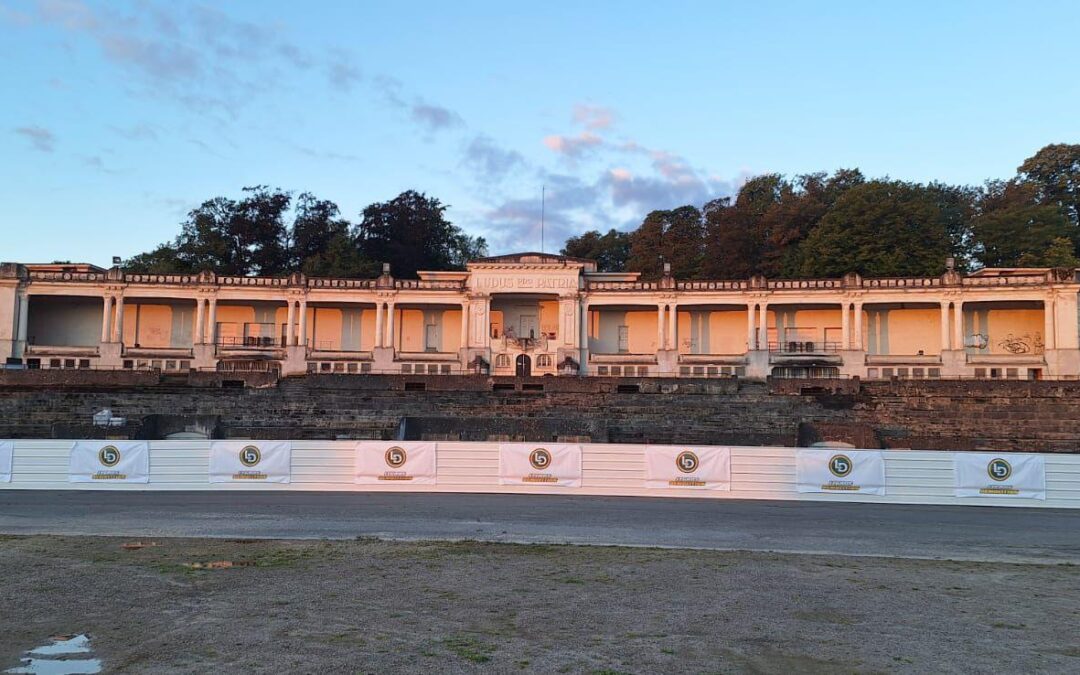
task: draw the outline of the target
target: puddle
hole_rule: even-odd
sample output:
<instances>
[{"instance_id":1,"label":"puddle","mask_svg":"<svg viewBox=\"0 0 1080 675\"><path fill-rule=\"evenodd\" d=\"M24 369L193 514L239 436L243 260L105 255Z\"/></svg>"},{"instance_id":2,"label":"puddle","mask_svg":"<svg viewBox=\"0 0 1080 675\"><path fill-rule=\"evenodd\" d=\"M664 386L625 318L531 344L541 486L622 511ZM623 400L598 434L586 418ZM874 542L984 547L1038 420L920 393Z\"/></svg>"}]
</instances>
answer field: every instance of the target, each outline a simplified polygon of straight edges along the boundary
<instances>
[{"instance_id":1,"label":"puddle","mask_svg":"<svg viewBox=\"0 0 1080 675\"><path fill-rule=\"evenodd\" d=\"M30 650L22 659L22 665L3 671L3 673L45 675L78 675L99 673L102 668L101 660L96 658L85 658L92 655L89 636L83 634L69 636L58 636L53 638L46 644Z\"/></svg>"}]
</instances>

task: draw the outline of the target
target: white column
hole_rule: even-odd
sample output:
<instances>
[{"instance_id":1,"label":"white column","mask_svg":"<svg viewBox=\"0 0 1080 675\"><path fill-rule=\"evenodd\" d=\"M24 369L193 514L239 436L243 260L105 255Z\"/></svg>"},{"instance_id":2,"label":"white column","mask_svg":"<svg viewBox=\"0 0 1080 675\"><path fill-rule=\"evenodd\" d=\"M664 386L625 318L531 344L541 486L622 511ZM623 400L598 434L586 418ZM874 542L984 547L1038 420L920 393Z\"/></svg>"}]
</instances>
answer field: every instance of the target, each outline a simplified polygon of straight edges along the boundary
<instances>
[{"instance_id":1,"label":"white column","mask_svg":"<svg viewBox=\"0 0 1080 675\"><path fill-rule=\"evenodd\" d=\"M216 302L216 298L211 298L207 301L209 306L208 317L205 327L206 334L207 336L204 342L208 344L216 344Z\"/></svg>"},{"instance_id":2,"label":"white column","mask_svg":"<svg viewBox=\"0 0 1080 675\"><path fill-rule=\"evenodd\" d=\"M387 318L386 322L387 330L387 336L385 342L384 341L385 346L396 349L395 328L395 308L394 303L390 302L387 307Z\"/></svg>"},{"instance_id":3,"label":"white column","mask_svg":"<svg viewBox=\"0 0 1080 675\"><path fill-rule=\"evenodd\" d=\"M842 315L841 317L842 329L840 345L840 349L845 351L849 349L850 339L850 316L851 312L850 305L846 300L841 307Z\"/></svg>"},{"instance_id":4,"label":"white column","mask_svg":"<svg viewBox=\"0 0 1080 675\"><path fill-rule=\"evenodd\" d=\"M287 319L285 335L287 346L294 346L297 344L296 323L296 301L292 298L288 298Z\"/></svg>"},{"instance_id":5,"label":"white column","mask_svg":"<svg viewBox=\"0 0 1080 675\"><path fill-rule=\"evenodd\" d=\"M112 296L105 296L103 306L102 326L101 335L101 342L104 343L108 342L111 334L110 329L111 324L110 320L111 316L111 310Z\"/></svg>"},{"instance_id":6,"label":"white column","mask_svg":"<svg viewBox=\"0 0 1080 675\"><path fill-rule=\"evenodd\" d=\"M17 338L24 346L28 338L28 322L29 294L24 294L20 296Z\"/></svg>"},{"instance_id":7,"label":"white column","mask_svg":"<svg viewBox=\"0 0 1080 675\"><path fill-rule=\"evenodd\" d=\"M384 343L383 340L383 324L384 304L380 299L376 305L376 329L375 342L374 346L378 348L382 347Z\"/></svg>"},{"instance_id":8,"label":"white column","mask_svg":"<svg viewBox=\"0 0 1080 675\"><path fill-rule=\"evenodd\" d=\"M1056 349L1055 312L1055 302L1053 296L1048 296L1044 301L1044 350L1051 350Z\"/></svg>"},{"instance_id":9,"label":"white column","mask_svg":"<svg viewBox=\"0 0 1080 675\"><path fill-rule=\"evenodd\" d=\"M470 318L468 301L462 301L461 305L460 348L467 348L469 344L469 322Z\"/></svg>"},{"instance_id":10,"label":"white column","mask_svg":"<svg viewBox=\"0 0 1080 675\"><path fill-rule=\"evenodd\" d=\"M115 299L115 318L113 328L113 342L122 343L123 339L123 328L124 301L123 296L117 296Z\"/></svg>"},{"instance_id":11,"label":"white column","mask_svg":"<svg viewBox=\"0 0 1080 675\"><path fill-rule=\"evenodd\" d=\"M852 349L859 350L863 350L863 305L860 303L854 303L854 310L855 314L854 321L854 335L852 341Z\"/></svg>"},{"instance_id":12,"label":"white column","mask_svg":"<svg viewBox=\"0 0 1080 675\"><path fill-rule=\"evenodd\" d=\"M587 368L589 340L589 309L587 299L583 298L581 302L579 327L580 339L579 347L580 349L580 360L579 364L580 372L583 375L587 373Z\"/></svg>"},{"instance_id":13,"label":"white column","mask_svg":"<svg viewBox=\"0 0 1080 675\"><path fill-rule=\"evenodd\" d=\"M949 302L943 301L940 306L941 307L940 324L940 343L941 341L940 352L948 351L950 347L949 340Z\"/></svg>"},{"instance_id":14,"label":"white column","mask_svg":"<svg viewBox=\"0 0 1080 675\"><path fill-rule=\"evenodd\" d=\"M678 307L673 301L667 308L667 349L672 349L678 352Z\"/></svg>"},{"instance_id":15,"label":"white column","mask_svg":"<svg viewBox=\"0 0 1080 675\"><path fill-rule=\"evenodd\" d=\"M755 315L756 305L752 303L748 303L747 308L747 351L754 351L756 347Z\"/></svg>"},{"instance_id":16,"label":"white column","mask_svg":"<svg viewBox=\"0 0 1080 675\"><path fill-rule=\"evenodd\" d=\"M660 303L657 308L658 312L658 323L657 346L657 351L665 350L665 313L666 305Z\"/></svg>"},{"instance_id":17,"label":"white column","mask_svg":"<svg viewBox=\"0 0 1080 675\"><path fill-rule=\"evenodd\" d=\"M194 344L204 344L204 307L205 299L200 297L196 299L196 308L194 326Z\"/></svg>"},{"instance_id":18,"label":"white column","mask_svg":"<svg viewBox=\"0 0 1080 675\"><path fill-rule=\"evenodd\" d=\"M963 302L957 299L953 304L953 349L964 351L965 347L963 332Z\"/></svg>"},{"instance_id":19,"label":"white column","mask_svg":"<svg viewBox=\"0 0 1080 675\"><path fill-rule=\"evenodd\" d=\"M301 346L307 346L307 309L306 300L301 300L299 304L299 310L300 314L299 319L299 329L298 344Z\"/></svg>"},{"instance_id":20,"label":"white column","mask_svg":"<svg viewBox=\"0 0 1080 675\"><path fill-rule=\"evenodd\" d=\"M759 334L758 336L759 348L763 350L768 350L767 311L767 303L761 303L759 306Z\"/></svg>"}]
</instances>

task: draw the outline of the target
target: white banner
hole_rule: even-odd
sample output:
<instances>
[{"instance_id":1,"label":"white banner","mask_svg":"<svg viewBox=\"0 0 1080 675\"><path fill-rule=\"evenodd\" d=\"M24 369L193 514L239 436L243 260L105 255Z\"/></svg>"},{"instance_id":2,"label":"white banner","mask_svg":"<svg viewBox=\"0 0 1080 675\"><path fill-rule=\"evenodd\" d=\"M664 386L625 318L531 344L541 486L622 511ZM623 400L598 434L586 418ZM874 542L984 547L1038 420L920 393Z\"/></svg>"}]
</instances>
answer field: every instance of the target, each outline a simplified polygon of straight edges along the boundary
<instances>
[{"instance_id":1,"label":"white banner","mask_svg":"<svg viewBox=\"0 0 1080 675\"><path fill-rule=\"evenodd\" d=\"M69 482L81 483L114 482L149 483L149 444L145 441L77 441L72 446L69 463Z\"/></svg>"},{"instance_id":2,"label":"white banner","mask_svg":"<svg viewBox=\"0 0 1080 675\"><path fill-rule=\"evenodd\" d=\"M10 482L11 480L13 457L13 449L14 445L13 441L0 441L0 482Z\"/></svg>"},{"instance_id":3,"label":"white banner","mask_svg":"<svg viewBox=\"0 0 1080 675\"><path fill-rule=\"evenodd\" d=\"M213 441L210 447L210 482L215 483L241 481L269 483L289 483L291 471L291 443L287 441Z\"/></svg>"},{"instance_id":4,"label":"white banner","mask_svg":"<svg viewBox=\"0 0 1080 675\"><path fill-rule=\"evenodd\" d=\"M880 451L851 450L836 448L825 449L797 449L796 454L796 490L801 493L848 493L886 495L884 458Z\"/></svg>"},{"instance_id":5,"label":"white banner","mask_svg":"<svg viewBox=\"0 0 1080 675\"><path fill-rule=\"evenodd\" d=\"M503 443L499 445L500 467L500 485L546 485L564 487L581 487L581 465L582 450L580 445L573 444L511 443Z\"/></svg>"},{"instance_id":6,"label":"white banner","mask_svg":"<svg viewBox=\"0 0 1080 675\"><path fill-rule=\"evenodd\" d=\"M367 484L386 484L399 481L409 485L423 484L428 485L436 483L436 442L396 442L364 441L356 443L355 482Z\"/></svg>"},{"instance_id":7,"label":"white banner","mask_svg":"<svg viewBox=\"0 0 1080 675\"><path fill-rule=\"evenodd\" d=\"M730 490L730 449L725 447L700 447L653 445L648 445L645 450L646 462L646 488L688 488L722 490Z\"/></svg>"},{"instance_id":8,"label":"white banner","mask_svg":"<svg viewBox=\"0 0 1080 675\"><path fill-rule=\"evenodd\" d=\"M972 453L954 453L955 493L957 497L993 497L1046 499L1045 474L1045 460L1043 456L1035 455Z\"/></svg>"}]
</instances>

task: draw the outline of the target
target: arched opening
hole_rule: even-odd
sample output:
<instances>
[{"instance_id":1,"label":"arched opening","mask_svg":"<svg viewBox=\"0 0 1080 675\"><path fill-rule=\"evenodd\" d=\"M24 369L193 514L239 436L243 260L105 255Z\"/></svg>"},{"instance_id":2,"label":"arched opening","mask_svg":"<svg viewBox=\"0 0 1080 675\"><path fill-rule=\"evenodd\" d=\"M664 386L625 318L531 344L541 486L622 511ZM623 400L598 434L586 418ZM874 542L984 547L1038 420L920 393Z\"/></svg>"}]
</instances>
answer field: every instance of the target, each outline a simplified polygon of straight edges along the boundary
<instances>
[{"instance_id":1,"label":"arched opening","mask_svg":"<svg viewBox=\"0 0 1080 675\"><path fill-rule=\"evenodd\" d=\"M519 377L527 377L531 375L531 358L526 354L519 354L516 359L516 375Z\"/></svg>"}]
</instances>

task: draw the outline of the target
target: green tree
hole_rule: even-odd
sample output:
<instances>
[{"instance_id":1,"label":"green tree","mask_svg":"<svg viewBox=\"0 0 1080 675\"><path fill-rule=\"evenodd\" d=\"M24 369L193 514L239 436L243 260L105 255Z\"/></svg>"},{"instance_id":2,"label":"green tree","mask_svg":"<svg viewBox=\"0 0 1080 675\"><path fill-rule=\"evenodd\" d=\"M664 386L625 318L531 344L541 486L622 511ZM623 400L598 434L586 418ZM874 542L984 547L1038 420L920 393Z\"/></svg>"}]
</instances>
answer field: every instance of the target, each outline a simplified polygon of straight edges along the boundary
<instances>
[{"instance_id":1,"label":"green tree","mask_svg":"<svg viewBox=\"0 0 1080 675\"><path fill-rule=\"evenodd\" d=\"M626 264L628 270L642 272L642 279L656 279L662 276L664 263L670 263L673 276L680 278L696 278L700 275L704 246L704 224L701 212L694 206L685 206L670 210L656 210L647 215L642 224L630 237L630 246Z\"/></svg>"},{"instance_id":2,"label":"green tree","mask_svg":"<svg viewBox=\"0 0 1080 675\"><path fill-rule=\"evenodd\" d=\"M366 258L382 263L390 263L392 272L397 277L415 277L418 270L436 270L461 269L468 259L482 256L487 251L484 239L469 236L445 219L446 206L437 199L410 190L387 202L373 204L364 209L361 222L356 225L354 235L360 251Z\"/></svg>"},{"instance_id":3,"label":"green tree","mask_svg":"<svg viewBox=\"0 0 1080 675\"><path fill-rule=\"evenodd\" d=\"M245 196L238 201L220 197L205 201L190 212L179 236L170 244L163 244L150 252L133 257L124 265L127 270L160 273L212 270L225 275L279 275L289 272L289 257L287 251L287 231L284 219L291 202L291 195L278 189L257 186L244 188Z\"/></svg>"},{"instance_id":4,"label":"green tree","mask_svg":"<svg viewBox=\"0 0 1080 675\"><path fill-rule=\"evenodd\" d=\"M852 169L840 169L831 176L823 172L799 175L792 182L777 174L770 174L753 178L741 188L734 202L729 199L714 200L705 206L706 232L705 256L702 275L711 278L743 278L759 273L775 279L800 275L798 252L799 243L814 229L831 206L846 191L865 182L862 172Z\"/></svg>"},{"instance_id":5,"label":"green tree","mask_svg":"<svg viewBox=\"0 0 1080 675\"><path fill-rule=\"evenodd\" d=\"M339 207L331 201L319 199L306 191L297 197L293 222L290 231L290 269L300 271L311 276L348 277L359 277L374 276L379 272L377 264L363 256L349 231L350 223L345 219L339 217Z\"/></svg>"},{"instance_id":6,"label":"green tree","mask_svg":"<svg viewBox=\"0 0 1080 675\"><path fill-rule=\"evenodd\" d=\"M946 225L947 219L939 204L939 197L933 190L921 185L896 181L877 180L854 186L843 193L814 230L810 232L800 247L800 273L804 276L840 276L851 271L870 276L933 276L943 272L945 260L953 250Z\"/></svg>"},{"instance_id":7,"label":"green tree","mask_svg":"<svg viewBox=\"0 0 1080 675\"><path fill-rule=\"evenodd\" d=\"M625 270L630 250L630 234L611 229L605 235L595 230L586 232L578 236L569 238L561 251L562 255L596 260L599 272L620 272Z\"/></svg>"},{"instance_id":8,"label":"green tree","mask_svg":"<svg viewBox=\"0 0 1080 675\"><path fill-rule=\"evenodd\" d=\"M1018 167L1018 175L1021 180L1034 184L1038 188L1037 196L1039 203L1056 205L1070 221L1073 226L1080 227L1080 144L1052 144L1044 147Z\"/></svg>"},{"instance_id":9,"label":"green tree","mask_svg":"<svg viewBox=\"0 0 1080 675\"><path fill-rule=\"evenodd\" d=\"M1075 254L1073 242L1069 239L1064 237L1059 237L1052 240L1047 248L1040 254L1026 253L1019 258L1018 265L1024 267L1044 267L1077 269L1080 265L1080 261Z\"/></svg>"}]
</instances>

